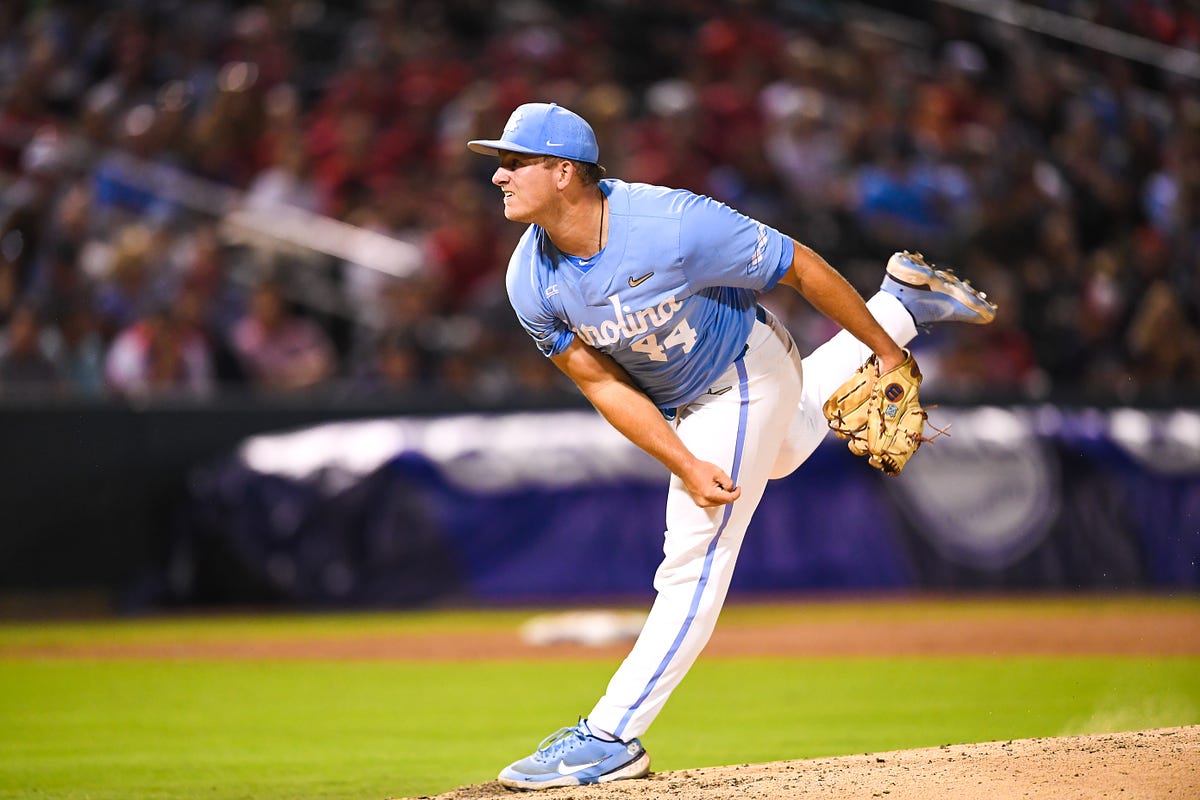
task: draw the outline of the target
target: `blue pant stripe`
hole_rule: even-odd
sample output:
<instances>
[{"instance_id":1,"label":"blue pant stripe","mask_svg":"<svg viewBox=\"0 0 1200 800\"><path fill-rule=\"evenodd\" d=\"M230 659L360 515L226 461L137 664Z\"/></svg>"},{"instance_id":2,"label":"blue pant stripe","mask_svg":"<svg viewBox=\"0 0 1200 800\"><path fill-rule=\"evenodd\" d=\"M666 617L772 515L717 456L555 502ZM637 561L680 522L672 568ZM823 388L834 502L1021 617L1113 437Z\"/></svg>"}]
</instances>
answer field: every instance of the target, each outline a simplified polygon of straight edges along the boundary
<instances>
[{"instance_id":1,"label":"blue pant stripe","mask_svg":"<svg viewBox=\"0 0 1200 800\"><path fill-rule=\"evenodd\" d=\"M707 585L716 548L732 514L733 503L725 505L721 523L707 549L704 565L691 601L689 612L671 646L638 699L626 712L612 734L618 738L623 738L623 732L633 713L647 698L675 656L691 627L696 615L700 601ZM733 483L737 485L745 442L748 414L748 376L742 359L735 362L739 380L740 403L738 426L733 463L730 472Z\"/></svg>"}]
</instances>

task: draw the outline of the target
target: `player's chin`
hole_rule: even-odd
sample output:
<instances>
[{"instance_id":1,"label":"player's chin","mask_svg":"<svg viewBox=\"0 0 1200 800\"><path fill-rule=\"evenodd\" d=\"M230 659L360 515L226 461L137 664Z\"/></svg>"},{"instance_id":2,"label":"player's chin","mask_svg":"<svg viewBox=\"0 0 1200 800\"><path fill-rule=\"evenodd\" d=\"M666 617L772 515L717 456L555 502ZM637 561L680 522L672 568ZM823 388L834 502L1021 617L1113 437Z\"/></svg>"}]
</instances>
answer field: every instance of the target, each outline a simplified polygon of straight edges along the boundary
<instances>
[{"instance_id":1,"label":"player's chin","mask_svg":"<svg viewBox=\"0 0 1200 800\"><path fill-rule=\"evenodd\" d=\"M528 204L521 201L514 196L509 196L504 198L503 203L504 216L510 221L526 223L532 221L534 215L533 210Z\"/></svg>"},{"instance_id":2,"label":"player's chin","mask_svg":"<svg viewBox=\"0 0 1200 800\"><path fill-rule=\"evenodd\" d=\"M522 212L520 209L508 203L505 203L504 208L504 214L507 220L515 222L526 222L530 221L527 214Z\"/></svg>"}]
</instances>

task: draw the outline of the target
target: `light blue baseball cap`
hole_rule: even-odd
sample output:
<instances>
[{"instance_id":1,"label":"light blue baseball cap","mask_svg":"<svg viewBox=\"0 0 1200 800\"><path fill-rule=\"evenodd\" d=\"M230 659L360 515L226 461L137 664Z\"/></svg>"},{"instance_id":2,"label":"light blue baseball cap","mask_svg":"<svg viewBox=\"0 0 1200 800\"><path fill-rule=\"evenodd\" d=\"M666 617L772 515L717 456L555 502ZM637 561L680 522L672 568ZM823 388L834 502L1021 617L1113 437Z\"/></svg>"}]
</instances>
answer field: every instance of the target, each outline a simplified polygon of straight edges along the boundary
<instances>
[{"instance_id":1,"label":"light blue baseball cap","mask_svg":"<svg viewBox=\"0 0 1200 800\"><path fill-rule=\"evenodd\" d=\"M554 103L527 103L516 108L510 116L500 139L492 140L473 140L468 142L467 147L476 153L495 156L501 151L554 156L570 160L598 164L599 151L594 133L590 125L579 115Z\"/></svg>"}]
</instances>

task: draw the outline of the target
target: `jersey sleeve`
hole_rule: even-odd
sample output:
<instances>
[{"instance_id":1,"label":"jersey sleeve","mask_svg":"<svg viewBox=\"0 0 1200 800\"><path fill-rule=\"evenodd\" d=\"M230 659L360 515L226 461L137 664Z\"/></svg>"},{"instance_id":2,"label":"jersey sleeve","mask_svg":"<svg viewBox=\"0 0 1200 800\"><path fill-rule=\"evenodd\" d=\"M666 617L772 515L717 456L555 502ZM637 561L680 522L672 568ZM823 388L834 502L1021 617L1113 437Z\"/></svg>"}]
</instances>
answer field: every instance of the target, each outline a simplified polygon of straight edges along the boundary
<instances>
[{"instance_id":1,"label":"jersey sleeve","mask_svg":"<svg viewBox=\"0 0 1200 800\"><path fill-rule=\"evenodd\" d=\"M506 287L511 304L521 325L534 340L539 349L548 357L563 353L574 339L575 334L555 311L550 301L555 289L540 279L536 255L531 236L527 234L512 255L506 277Z\"/></svg>"},{"instance_id":2,"label":"jersey sleeve","mask_svg":"<svg viewBox=\"0 0 1200 800\"><path fill-rule=\"evenodd\" d=\"M680 248L685 274L694 287L727 286L765 291L774 287L791 264L794 245L790 238L710 197L689 194L685 199L680 224Z\"/></svg>"}]
</instances>

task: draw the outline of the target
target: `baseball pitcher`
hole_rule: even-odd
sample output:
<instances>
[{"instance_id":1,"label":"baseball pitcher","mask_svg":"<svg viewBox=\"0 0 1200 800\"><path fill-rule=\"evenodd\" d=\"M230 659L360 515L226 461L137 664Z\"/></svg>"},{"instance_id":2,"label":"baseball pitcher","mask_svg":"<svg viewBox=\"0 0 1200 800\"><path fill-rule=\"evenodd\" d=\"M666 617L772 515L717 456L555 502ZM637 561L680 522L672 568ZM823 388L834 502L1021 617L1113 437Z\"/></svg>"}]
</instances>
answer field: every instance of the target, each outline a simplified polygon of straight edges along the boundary
<instances>
[{"instance_id":1,"label":"baseball pitcher","mask_svg":"<svg viewBox=\"0 0 1200 800\"><path fill-rule=\"evenodd\" d=\"M939 321L989 323L997 308L950 271L935 270L919 255L898 252L889 260L881 290L866 303L846 280L811 249L715 200L683 190L606 179L593 129L581 116L555 104L529 103L515 109L499 139L469 141L469 149L499 159L492 181L502 192L505 218L529 225L510 259L506 286L516 314L541 351L569 376L610 424L669 469L664 556L654 580L657 596L639 638L589 715L545 739L533 754L504 768L498 780L509 788L536 789L643 777L651 761L640 740L708 641L726 596L742 540L768 480L789 475L812 453L830 429L883 472L896 475L925 438L919 395L920 372L905 346L920 326ZM803 359L789 333L755 298L780 282L792 287L844 330Z\"/></svg>"}]
</instances>

